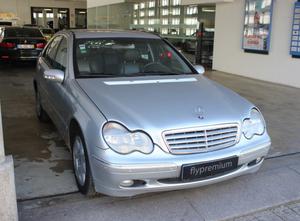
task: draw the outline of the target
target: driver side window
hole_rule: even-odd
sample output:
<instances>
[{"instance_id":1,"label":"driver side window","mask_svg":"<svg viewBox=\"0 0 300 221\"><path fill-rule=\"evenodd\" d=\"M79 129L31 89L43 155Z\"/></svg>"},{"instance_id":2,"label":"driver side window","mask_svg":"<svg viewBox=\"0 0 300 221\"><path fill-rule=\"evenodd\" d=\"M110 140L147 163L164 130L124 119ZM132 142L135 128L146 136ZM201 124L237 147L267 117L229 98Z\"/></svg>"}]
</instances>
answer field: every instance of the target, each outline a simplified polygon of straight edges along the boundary
<instances>
[{"instance_id":1,"label":"driver side window","mask_svg":"<svg viewBox=\"0 0 300 221\"><path fill-rule=\"evenodd\" d=\"M44 57L48 64L51 68L60 70L65 71L67 64L67 39L62 36L58 36L54 38L47 48L44 54Z\"/></svg>"},{"instance_id":2,"label":"driver side window","mask_svg":"<svg viewBox=\"0 0 300 221\"><path fill-rule=\"evenodd\" d=\"M59 37L55 37L52 41L47 48L45 52L44 57L49 64L52 65L53 62L56 55L57 49L62 38L62 36L57 36Z\"/></svg>"},{"instance_id":3,"label":"driver side window","mask_svg":"<svg viewBox=\"0 0 300 221\"><path fill-rule=\"evenodd\" d=\"M63 71L65 71L65 70L67 66L67 40L64 38L63 38L58 48L54 62L54 68L59 69Z\"/></svg>"}]
</instances>

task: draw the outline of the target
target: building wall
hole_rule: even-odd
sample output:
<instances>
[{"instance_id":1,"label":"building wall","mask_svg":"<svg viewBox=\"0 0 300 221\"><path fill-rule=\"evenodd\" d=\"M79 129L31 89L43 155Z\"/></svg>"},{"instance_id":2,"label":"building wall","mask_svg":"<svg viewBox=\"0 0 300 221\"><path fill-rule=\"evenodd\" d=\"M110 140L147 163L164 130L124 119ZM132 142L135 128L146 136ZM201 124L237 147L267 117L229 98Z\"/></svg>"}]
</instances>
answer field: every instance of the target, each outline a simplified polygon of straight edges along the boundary
<instances>
[{"instance_id":1,"label":"building wall","mask_svg":"<svg viewBox=\"0 0 300 221\"><path fill-rule=\"evenodd\" d=\"M94 5L94 1L88 0L88 28L115 28L130 29L145 30L153 32L160 32L163 36L173 37L180 40L179 38L189 37L195 32L199 25L197 19L200 21L205 22L208 27L214 26L214 13L205 13L201 11L201 7L199 5L199 13L191 14L187 14L187 10L188 6L178 5L176 3L174 6L171 0L168 6L161 6L160 0L151 0L155 5L149 5L150 0L140 0L140 3L145 3L145 6L142 8L138 1L127 1L122 3L110 4L104 4L108 1L99 2L100 6L94 7L90 7L90 5ZM180 13L176 15L172 14L173 10L180 10ZM194 22L192 23L186 24L185 20L186 18ZM163 10L167 10L170 12L166 15L162 14ZM191 6L197 9L197 5L193 5ZM154 13L150 15L149 12L153 12ZM167 20L167 24L163 22ZM140 14L144 12L144 15Z\"/></svg>"},{"instance_id":2,"label":"building wall","mask_svg":"<svg viewBox=\"0 0 300 221\"><path fill-rule=\"evenodd\" d=\"M271 39L271 43L269 55L264 55L245 53L242 49L243 21L244 19L244 8L245 0L236 0L232 3L221 3L216 5L215 38L214 61L213 68L217 70L253 78L276 83L292 86L300 88L300 59L292 58L289 53L290 49L291 33L292 25L293 7L296 0L275 0L274 4L272 28Z\"/></svg>"},{"instance_id":3,"label":"building wall","mask_svg":"<svg viewBox=\"0 0 300 221\"><path fill-rule=\"evenodd\" d=\"M30 24L31 22L31 7L44 7L65 8L69 8L70 10L70 27L75 27L75 8L83 9L87 8L87 2L84 0L50 0L0 0L0 13L3 12L10 12L15 14L19 19L18 24L21 25L26 24Z\"/></svg>"},{"instance_id":4,"label":"building wall","mask_svg":"<svg viewBox=\"0 0 300 221\"><path fill-rule=\"evenodd\" d=\"M100 0L102 1L96 0L87 0L87 7L90 8L95 7L108 5L120 3L124 3L126 1L124 0Z\"/></svg>"},{"instance_id":5,"label":"building wall","mask_svg":"<svg viewBox=\"0 0 300 221\"><path fill-rule=\"evenodd\" d=\"M211 4L223 2L232 2L235 0L182 0L182 5L198 4Z\"/></svg>"}]
</instances>

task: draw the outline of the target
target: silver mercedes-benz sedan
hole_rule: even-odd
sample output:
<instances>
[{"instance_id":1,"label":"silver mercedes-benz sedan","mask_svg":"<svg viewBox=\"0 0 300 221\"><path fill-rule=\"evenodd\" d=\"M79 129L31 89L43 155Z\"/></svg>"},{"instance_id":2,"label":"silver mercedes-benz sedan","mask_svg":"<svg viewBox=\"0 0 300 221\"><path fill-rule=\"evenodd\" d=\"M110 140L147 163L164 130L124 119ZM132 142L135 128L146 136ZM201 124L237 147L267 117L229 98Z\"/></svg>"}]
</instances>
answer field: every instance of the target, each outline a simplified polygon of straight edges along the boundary
<instances>
[{"instance_id":1,"label":"silver mercedes-benz sedan","mask_svg":"<svg viewBox=\"0 0 300 221\"><path fill-rule=\"evenodd\" d=\"M263 117L257 107L230 90L203 76L204 70L203 66L194 66L168 42L155 35L147 33L126 31L72 30L57 33L46 46L38 61L36 74L34 78L34 87L36 95L36 109L38 118L43 121L50 117L72 152L75 177L79 190L88 195L98 192L113 196L131 196L144 193L197 187L222 181L242 175L255 172L259 169L268 153L271 144Z\"/></svg>"}]
</instances>

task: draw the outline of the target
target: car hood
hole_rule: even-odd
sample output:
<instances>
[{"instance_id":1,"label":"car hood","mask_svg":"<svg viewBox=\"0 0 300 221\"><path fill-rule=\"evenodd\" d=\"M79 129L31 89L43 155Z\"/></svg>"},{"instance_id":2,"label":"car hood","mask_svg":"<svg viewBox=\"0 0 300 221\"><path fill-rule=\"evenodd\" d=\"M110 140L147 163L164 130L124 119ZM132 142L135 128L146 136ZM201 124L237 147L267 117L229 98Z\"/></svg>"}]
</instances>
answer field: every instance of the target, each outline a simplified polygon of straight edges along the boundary
<instances>
[{"instance_id":1,"label":"car hood","mask_svg":"<svg viewBox=\"0 0 300 221\"><path fill-rule=\"evenodd\" d=\"M155 127L163 129L173 129L183 127L189 127L225 123L240 122L249 112L253 105L246 100L235 93L216 83L202 76L188 76L184 77L157 77L139 78L121 79L78 79L77 81L88 96L102 112L108 120L121 122L131 129L141 129L149 127Z\"/></svg>"},{"instance_id":2,"label":"car hood","mask_svg":"<svg viewBox=\"0 0 300 221\"><path fill-rule=\"evenodd\" d=\"M249 112L253 105L246 100L230 90L202 76L189 75L181 77L150 77L108 79L77 79L78 83L88 96L105 116L108 121L116 121L121 123L131 130L143 130L150 134L154 140L156 136L159 140L162 131L174 129L203 126L227 123L241 123L244 118L248 116Z\"/></svg>"}]
</instances>

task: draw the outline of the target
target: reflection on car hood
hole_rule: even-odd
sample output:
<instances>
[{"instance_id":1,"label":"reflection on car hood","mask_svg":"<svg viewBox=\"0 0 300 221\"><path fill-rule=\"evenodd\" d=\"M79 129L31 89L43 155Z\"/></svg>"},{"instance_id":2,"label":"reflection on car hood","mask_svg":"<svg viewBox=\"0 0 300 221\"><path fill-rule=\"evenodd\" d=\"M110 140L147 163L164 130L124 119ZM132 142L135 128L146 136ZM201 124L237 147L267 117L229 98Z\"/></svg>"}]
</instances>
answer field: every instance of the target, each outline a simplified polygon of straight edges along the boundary
<instances>
[{"instance_id":1,"label":"reflection on car hood","mask_svg":"<svg viewBox=\"0 0 300 221\"><path fill-rule=\"evenodd\" d=\"M102 112L108 120L117 121L122 123L132 130L142 129L149 130L164 130L217 124L226 123L241 122L249 112L253 105L235 93L202 76L192 75L179 77L169 76L167 77L163 76L114 79L110 78L90 79L76 79L81 87Z\"/></svg>"}]
</instances>

